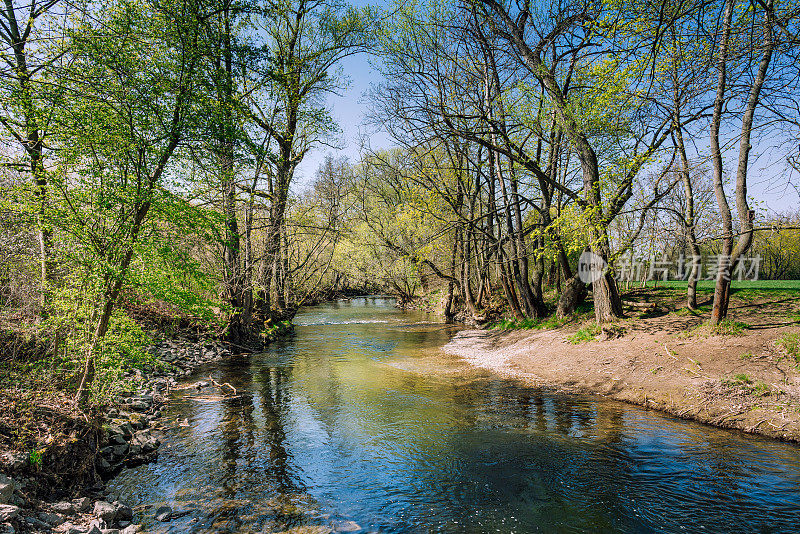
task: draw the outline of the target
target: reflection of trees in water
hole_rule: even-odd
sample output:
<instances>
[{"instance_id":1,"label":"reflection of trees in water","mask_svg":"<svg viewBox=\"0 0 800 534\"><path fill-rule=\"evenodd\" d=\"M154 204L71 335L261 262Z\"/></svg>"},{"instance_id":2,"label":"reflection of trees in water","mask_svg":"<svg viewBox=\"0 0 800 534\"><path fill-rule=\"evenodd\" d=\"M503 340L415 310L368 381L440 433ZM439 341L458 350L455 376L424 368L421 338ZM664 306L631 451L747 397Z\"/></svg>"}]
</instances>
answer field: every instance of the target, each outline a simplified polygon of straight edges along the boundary
<instances>
[{"instance_id":1,"label":"reflection of trees in water","mask_svg":"<svg viewBox=\"0 0 800 534\"><path fill-rule=\"evenodd\" d=\"M290 394L286 386L291 377L291 369L286 367L265 367L260 369L257 376L261 405L261 409L264 419L264 439L268 451L269 467L264 475L269 480L273 480L277 491L281 493L299 490L297 482L293 480L290 463L290 457L284 445L286 438L285 428L286 422L286 416L289 410Z\"/></svg>"},{"instance_id":2,"label":"reflection of trees in water","mask_svg":"<svg viewBox=\"0 0 800 534\"><path fill-rule=\"evenodd\" d=\"M221 484L226 498L234 498L239 486L238 471L243 454L248 465L254 460L253 453L254 434L256 426L253 417L252 382L246 374L236 372L230 365L224 365L218 370L219 376L218 380L222 383L228 382L236 384L239 395L231 397L224 397L221 401L221 419L220 423L222 438L220 445L222 449L221 454L224 469L222 475L223 479Z\"/></svg>"},{"instance_id":3,"label":"reflection of trees in water","mask_svg":"<svg viewBox=\"0 0 800 534\"><path fill-rule=\"evenodd\" d=\"M220 438L219 442L221 462L211 479L217 479L218 496L222 498L208 515L214 518L214 528L235 532L244 524L257 520L257 516L272 512L269 500L273 496L300 491L292 476L291 458L285 446L286 436L285 428L290 398L285 384L290 380L291 370L283 367L266 367L259 369L255 375L243 373L232 366L224 366L219 369L217 381L233 383L240 394L220 399L221 417L219 423Z\"/></svg>"}]
</instances>

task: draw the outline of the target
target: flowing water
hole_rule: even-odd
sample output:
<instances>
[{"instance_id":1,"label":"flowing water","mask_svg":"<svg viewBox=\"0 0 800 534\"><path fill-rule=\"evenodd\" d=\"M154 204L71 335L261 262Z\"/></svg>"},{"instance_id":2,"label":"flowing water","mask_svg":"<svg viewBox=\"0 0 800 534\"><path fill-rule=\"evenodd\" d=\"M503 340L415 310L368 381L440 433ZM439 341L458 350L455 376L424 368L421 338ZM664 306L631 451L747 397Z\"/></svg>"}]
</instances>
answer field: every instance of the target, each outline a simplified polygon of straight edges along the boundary
<instances>
[{"instance_id":1,"label":"flowing water","mask_svg":"<svg viewBox=\"0 0 800 534\"><path fill-rule=\"evenodd\" d=\"M530 390L472 369L439 350L458 330L422 313L396 310L389 299L364 298L304 309L295 319L296 335L271 345L267 352L218 364L203 372L238 388L239 396L222 398L215 389L180 391L165 410L165 435L158 462L127 470L112 481L109 487L136 508L147 532L273 532L317 525L348 531L398 533L583 532L797 532L800 527L800 447L682 421L636 407L591 397L561 395ZM186 515L165 523L153 519L156 507L166 504Z\"/></svg>"}]
</instances>

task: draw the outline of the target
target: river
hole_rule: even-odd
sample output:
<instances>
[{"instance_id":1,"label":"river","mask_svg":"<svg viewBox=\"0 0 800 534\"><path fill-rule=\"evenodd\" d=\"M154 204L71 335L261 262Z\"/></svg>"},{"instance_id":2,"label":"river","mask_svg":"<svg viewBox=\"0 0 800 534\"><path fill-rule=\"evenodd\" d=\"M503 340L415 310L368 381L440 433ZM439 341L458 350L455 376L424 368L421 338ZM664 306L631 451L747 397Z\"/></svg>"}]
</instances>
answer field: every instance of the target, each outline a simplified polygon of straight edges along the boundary
<instances>
[{"instance_id":1,"label":"river","mask_svg":"<svg viewBox=\"0 0 800 534\"><path fill-rule=\"evenodd\" d=\"M180 391L164 411L164 436L158 461L122 472L108 487L137 510L146 532L276 532L307 525L331 526L340 531L395 533L660 532L796 532L800 521L800 447L688 422L637 407L593 397L563 395L532 390L473 369L439 350L458 329L423 313L397 310L390 299L370 297L305 308L295 317L296 333L260 354L238 357L205 369L195 379L210 375L237 388L239 396L223 397L214 389ZM155 508L165 504L185 515L162 524L154 518Z\"/></svg>"}]
</instances>

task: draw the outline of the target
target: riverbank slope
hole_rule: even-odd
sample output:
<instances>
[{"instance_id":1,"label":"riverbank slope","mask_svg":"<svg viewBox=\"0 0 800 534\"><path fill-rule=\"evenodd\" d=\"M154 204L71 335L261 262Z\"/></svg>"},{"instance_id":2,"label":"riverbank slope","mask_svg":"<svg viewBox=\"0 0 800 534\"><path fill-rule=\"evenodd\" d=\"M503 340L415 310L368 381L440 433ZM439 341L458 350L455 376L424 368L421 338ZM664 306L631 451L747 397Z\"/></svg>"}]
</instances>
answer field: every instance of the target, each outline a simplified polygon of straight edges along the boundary
<instances>
[{"instance_id":1,"label":"riverbank slope","mask_svg":"<svg viewBox=\"0 0 800 534\"><path fill-rule=\"evenodd\" d=\"M626 320L595 335L590 323L576 324L552 330L469 330L460 332L445 348L445 352L462 357L471 364L532 385L569 392L597 394L725 428L731 428L800 443L800 365L796 359L798 331L797 312L800 295L787 298L762 298L737 301L731 312L734 320L724 329L715 331L706 326L703 313L647 313L654 316Z\"/></svg>"}]
</instances>

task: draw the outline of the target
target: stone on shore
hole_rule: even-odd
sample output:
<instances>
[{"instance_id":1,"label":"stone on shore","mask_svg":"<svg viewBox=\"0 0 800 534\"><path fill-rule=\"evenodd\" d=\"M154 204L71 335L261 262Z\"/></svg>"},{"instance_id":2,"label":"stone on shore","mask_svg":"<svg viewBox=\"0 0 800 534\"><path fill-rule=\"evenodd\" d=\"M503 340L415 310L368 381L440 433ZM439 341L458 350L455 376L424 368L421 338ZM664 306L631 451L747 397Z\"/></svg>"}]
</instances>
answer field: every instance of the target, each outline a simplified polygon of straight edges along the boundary
<instances>
[{"instance_id":1,"label":"stone on shore","mask_svg":"<svg viewBox=\"0 0 800 534\"><path fill-rule=\"evenodd\" d=\"M4 504L0 504L0 522L8 522L13 520L17 518L19 514L19 507L12 505Z\"/></svg>"},{"instance_id":2,"label":"stone on shore","mask_svg":"<svg viewBox=\"0 0 800 534\"><path fill-rule=\"evenodd\" d=\"M110 525L113 521L116 516L117 511L116 507L112 504L108 502L104 501L97 501L94 506L93 515L97 517Z\"/></svg>"}]
</instances>

